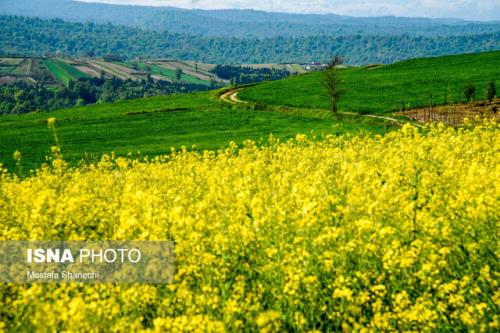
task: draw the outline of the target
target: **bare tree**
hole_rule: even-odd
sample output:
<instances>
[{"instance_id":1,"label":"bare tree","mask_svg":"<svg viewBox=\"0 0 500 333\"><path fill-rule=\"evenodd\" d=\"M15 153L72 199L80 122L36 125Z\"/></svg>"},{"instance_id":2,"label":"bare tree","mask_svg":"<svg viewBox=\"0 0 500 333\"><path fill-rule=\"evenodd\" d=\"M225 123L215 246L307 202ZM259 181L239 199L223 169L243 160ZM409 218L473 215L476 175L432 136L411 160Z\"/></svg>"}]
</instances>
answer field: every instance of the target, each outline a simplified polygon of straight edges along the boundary
<instances>
[{"instance_id":1,"label":"bare tree","mask_svg":"<svg viewBox=\"0 0 500 333\"><path fill-rule=\"evenodd\" d=\"M330 102L332 109L333 114L337 114L338 110L338 103L341 98L345 93L345 91L342 87L343 81L340 73L339 66L343 64L343 60L340 56L336 55L326 67L323 73L323 77L322 82L326 94Z\"/></svg>"}]
</instances>

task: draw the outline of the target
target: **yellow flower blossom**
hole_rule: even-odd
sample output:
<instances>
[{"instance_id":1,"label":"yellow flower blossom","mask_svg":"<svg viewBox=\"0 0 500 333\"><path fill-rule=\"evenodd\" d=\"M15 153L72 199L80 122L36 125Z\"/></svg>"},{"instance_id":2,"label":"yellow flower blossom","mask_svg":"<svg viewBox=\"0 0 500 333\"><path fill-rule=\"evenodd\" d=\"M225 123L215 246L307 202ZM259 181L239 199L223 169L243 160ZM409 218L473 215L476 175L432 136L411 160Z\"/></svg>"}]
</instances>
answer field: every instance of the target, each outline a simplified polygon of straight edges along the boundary
<instances>
[{"instance_id":1,"label":"yellow flower blossom","mask_svg":"<svg viewBox=\"0 0 500 333\"><path fill-rule=\"evenodd\" d=\"M498 331L500 302L498 257L499 193L500 127L493 121L457 129L433 126L422 131L410 125L382 136L331 137L309 140L304 134L282 144L272 136L265 147L249 141L239 147L235 142L218 151L191 151L174 149L167 155L147 159L130 156L104 155L97 163L74 166L64 161L56 145L45 165L24 179L0 169L0 240L44 239L49 240L67 239L170 240L175 242L176 277L171 285L81 285L77 284L29 285L1 284L0 331L82 332L209 332L354 331L358 332L389 331L427 332L442 331Z\"/></svg>"},{"instance_id":2,"label":"yellow flower blossom","mask_svg":"<svg viewBox=\"0 0 500 333\"><path fill-rule=\"evenodd\" d=\"M49 127L55 126L54 125L56 121L56 118L52 117L51 117L47 119L47 123Z\"/></svg>"},{"instance_id":3,"label":"yellow flower blossom","mask_svg":"<svg viewBox=\"0 0 500 333\"><path fill-rule=\"evenodd\" d=\"M21 160L22 156L21 152L17 150L13 153L13 159L18 162Z\"/></svg>"}]
</instances>

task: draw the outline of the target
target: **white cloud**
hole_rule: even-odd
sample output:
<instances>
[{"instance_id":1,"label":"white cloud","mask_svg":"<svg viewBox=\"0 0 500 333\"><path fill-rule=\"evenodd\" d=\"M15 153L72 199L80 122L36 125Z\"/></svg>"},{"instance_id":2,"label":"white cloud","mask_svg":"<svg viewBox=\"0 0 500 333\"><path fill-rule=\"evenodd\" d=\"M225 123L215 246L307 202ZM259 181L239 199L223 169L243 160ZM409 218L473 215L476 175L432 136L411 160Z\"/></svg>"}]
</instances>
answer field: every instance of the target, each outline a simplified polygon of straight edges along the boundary
<instances>
[{"instance_id":1,"label":"white cloud","mask_svg":"<svg viewBox=\"0 0 500 333\"><path fill-rule=\"evenodd\" d=\"M79 0L87 2L97 2L117 4L128 4L158 6L169 6L185 8L214 9L228 9L232 8L245 9L254 9L270 11L307 13L334 13L357 16L383 16L388 15L430 17L449 17L476 20L500 20L500 0L378 0L288 0Z\"/></svg>"}]
</instances>

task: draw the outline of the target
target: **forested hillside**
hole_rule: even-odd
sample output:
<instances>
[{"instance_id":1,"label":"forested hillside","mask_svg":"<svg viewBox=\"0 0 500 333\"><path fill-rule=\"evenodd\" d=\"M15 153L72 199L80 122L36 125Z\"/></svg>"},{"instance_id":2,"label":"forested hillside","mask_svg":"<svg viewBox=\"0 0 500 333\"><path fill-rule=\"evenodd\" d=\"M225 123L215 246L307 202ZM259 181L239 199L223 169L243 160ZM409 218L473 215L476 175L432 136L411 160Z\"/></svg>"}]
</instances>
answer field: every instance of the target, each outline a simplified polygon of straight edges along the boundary
<instances>
[{"instance_id":1,"label":"forested hillside","mask_svg":"<svg viewBox=\"0 0 500 333\"><path fill-rule=\"evenodd\" d=\"M276 37L263 39L251 38L240 39L236 38L197 36L164 32L145 31L141 29L107 24L102 25L90 23L70 23L58 19L52 20L6 16L0 16L0 53L7 54L40 55L54 54L103 56L110 53L119 55L124 58L146 57L159 58L172 58L210 63L272 63L325 61L333 54L342 54L349 64L390 63L407 58L433 56L496 50L500 48L500 32L460 36L438 37L429 37L405 35L398 36L394 35L358 35L342 36Z\"/></svg>"},{"instance_id":2,"label":"forested hillside","mask_svg":"<svg viewBox=\"0 0 500 333\"><path fill-rule=\"evenodd\" d=\"M94 3L87 3L69 0L0 0L0 14L29 16L47 18L59 18L69 21L103 23L108 23L138 27L146 30L163 31L211 36L246 37L306 36L323 35L345 36L355 34L369 34L386 35L405 34L429 36L467 35L500 31L500 22L485 23L461 21L462 20L387 17L369 18L359 18L337 15L308 15L275 13L247 10L216 10L210 11L181 9L169 7L156 7L113 5Z\"/></svg>"}]
</instances>

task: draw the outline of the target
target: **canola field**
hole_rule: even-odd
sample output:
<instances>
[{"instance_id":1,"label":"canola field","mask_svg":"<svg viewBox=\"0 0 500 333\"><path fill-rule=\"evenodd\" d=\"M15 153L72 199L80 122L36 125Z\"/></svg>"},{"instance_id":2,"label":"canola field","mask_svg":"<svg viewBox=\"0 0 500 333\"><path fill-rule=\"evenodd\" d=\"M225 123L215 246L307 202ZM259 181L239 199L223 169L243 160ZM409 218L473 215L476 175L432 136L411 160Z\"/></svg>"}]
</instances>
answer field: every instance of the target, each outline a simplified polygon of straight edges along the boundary
<instances>
[{"instance_id":1,"label":"canola field","mask_svg":"<svg viewBox=\"0 0 500 333\"><path fill-rule=\"evenodd\" d=\"M167 285L24 285L0 284L0 331L83 332L113 331L184 332L195 331L218 332L246 331L250 332L409 331L468 331L485 332L498 330L500 297L498 261L499 250L500 130L498 123L486 123L482 125L453 129L436 125L423 131L409 125L382 136L329 136L318 141L300 134L293 140L281 143L272 137L264 148L248 140L242 149L233 144L221 151L181 151L149 160L104 156L98 164L69 167L56 149L48 165L22 180L11 173L0 172L0 218L3 224L1 239L66 240L108 239L125 240L171 240L175 242L177 272L175 283Z\"/></svg>"}]
</instances>

